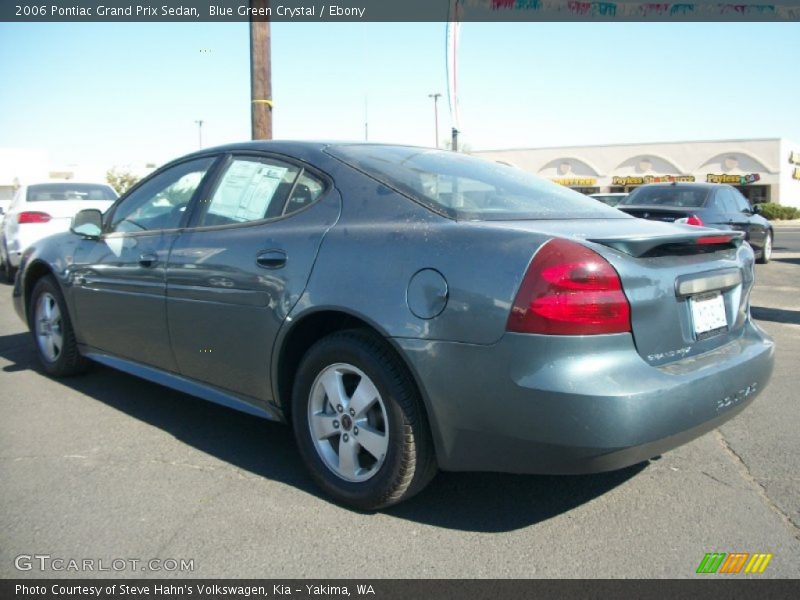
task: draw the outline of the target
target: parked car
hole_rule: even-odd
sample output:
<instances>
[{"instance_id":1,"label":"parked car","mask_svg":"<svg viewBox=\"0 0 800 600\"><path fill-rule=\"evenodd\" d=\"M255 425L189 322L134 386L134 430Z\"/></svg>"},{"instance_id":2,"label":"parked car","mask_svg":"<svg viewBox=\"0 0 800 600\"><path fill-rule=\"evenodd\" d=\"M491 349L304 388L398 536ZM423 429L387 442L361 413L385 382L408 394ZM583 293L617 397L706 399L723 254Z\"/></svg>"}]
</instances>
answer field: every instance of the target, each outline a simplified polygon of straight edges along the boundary
<instances>
[{"instance_id":1,"label":"parked car","mask_svg":"<svg viewBox=\"0 0 800 600\"><path fill-rule=\"evenodd\" d=\"M68 231L73 216L82 209L92 208L103 211L110 207L118 196L110 185L98 183L65 182L47 182L21 186L17 191L7 212L2 219L2 232L0 236L0 268L7 281L12 282L14 274L24 250L47 236L57 233Z\"/></svg>"},{"instance_id":2,"label":"parked car","mask_svg":"<svg viewBox=\"0 0 800 600\"><path fill-rule=\"evenodd\" d=\"M590 194L590 197L600 201L608 205L613 207L617 205L621 200L629 195L626 193L597 193L593 194Z\"/></svg>"},{"instance_id":3,"label":"parked car","mask_svg":"<svg viewBox=\"0 0 800 600\"><path fill-rule=\"evenodd\" d=\"M768 263L771 257L775 231L769 221L759 214L759 205L751 206L747 199L733 186L722 184L694 183L670 183L668 184L649 184L639 187L617 205L617 208L633 216L652 220L687 223L691 225L744 232L745 238L755 250L759 263Z\"/></svg>"},{"instance_id":4,"label":"parked car","mask_svg":"<svg viewBox=\"0 0 800 600\"><path fill-rule=\"evenodd\" d=\"M611 470L644 461L713 429L742 411L766 386L773 366L773 343L749 316L754 254L740 234L636 219L563 187L503 165L452 152L398 146L285 142L253 142L205 150L171 162L138 184L104 214L88 209L76 214L71 231L49 238L25 252L13 294L16 310L30 328L44 372L57 377L81 372L92 360L239 410L292 424L300 453L314 480L337 501L365 510L387 507L421 490L438 469L542 473L584 473Z\"/></svg>"}]
</instances>

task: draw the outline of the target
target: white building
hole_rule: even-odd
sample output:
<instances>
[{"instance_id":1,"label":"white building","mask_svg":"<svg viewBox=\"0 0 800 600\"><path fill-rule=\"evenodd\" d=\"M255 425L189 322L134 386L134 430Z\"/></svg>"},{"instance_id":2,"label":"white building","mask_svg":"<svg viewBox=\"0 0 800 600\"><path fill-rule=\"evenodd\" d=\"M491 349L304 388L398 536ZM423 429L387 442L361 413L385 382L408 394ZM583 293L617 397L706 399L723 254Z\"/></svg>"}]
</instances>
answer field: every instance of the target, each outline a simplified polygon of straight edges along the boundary
<instances>
[{"instance_id":1,"label":"white building","mask_svg":"<svg viewBox=\"0 0 800 600\"><path fill-rule=\"evenodd\" d=\"M609 192L627 192L642 184L664 181L686 181L728 183L735 186L752 202L774 202L800 208L800 145L781 138L768 138L609 145L477 151L472 154L521 168L584 193Z\"/></svg>"},{"instance_id":2,"label":"white building","mask_svg":"<svg viewBox=\"0 0 800 600\"><path fill-rule=\"evenodd\" d=\"M46 151L37 149L0 148L0 201L11 200L17 188L28 181L38 181L48 179L48 156Z\"/></svg>"},{"instance_id":3,"label":"white building","mask_svg":"<svg viewBox=\"0 0 800 600\"><path fill-rule=\"evenodd\" d=\"M33 148L0 148L0 201L12 199L16 190L20 185L53 180L72 180L88 182L105 182L108 170L112 168L131 173L140 178L145 177L157 167L154 163L141 164L137 163L116 166L93 164L65 164L52 162L46 150Z\"/></svg>"}]
</instances>

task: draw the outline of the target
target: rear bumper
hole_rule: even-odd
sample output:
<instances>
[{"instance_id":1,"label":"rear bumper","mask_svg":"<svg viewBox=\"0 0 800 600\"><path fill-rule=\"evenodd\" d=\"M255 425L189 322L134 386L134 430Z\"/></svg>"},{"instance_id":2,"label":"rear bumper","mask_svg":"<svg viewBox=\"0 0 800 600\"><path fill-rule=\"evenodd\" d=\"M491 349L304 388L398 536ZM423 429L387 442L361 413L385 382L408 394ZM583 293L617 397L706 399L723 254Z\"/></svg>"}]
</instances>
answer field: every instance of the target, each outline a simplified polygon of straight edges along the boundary
<instances>
[{"instance_id":1,"label":"rear bumper","mask_svg":"<svg viewBox=\"0 0 800 600\"><path fill-rule=\"evenodd\" d=\"M434 434L440 467L445 470L474 470L522 473L571 474L610 471L638 463L696 438L738 414L765 388L773 369L774 343L749 320L740 338L716 350L659 367L651 367L640 358L629 334L584 337L507 334L494 346L396 339L422 388Z\"/></svg>"}]
</instances>

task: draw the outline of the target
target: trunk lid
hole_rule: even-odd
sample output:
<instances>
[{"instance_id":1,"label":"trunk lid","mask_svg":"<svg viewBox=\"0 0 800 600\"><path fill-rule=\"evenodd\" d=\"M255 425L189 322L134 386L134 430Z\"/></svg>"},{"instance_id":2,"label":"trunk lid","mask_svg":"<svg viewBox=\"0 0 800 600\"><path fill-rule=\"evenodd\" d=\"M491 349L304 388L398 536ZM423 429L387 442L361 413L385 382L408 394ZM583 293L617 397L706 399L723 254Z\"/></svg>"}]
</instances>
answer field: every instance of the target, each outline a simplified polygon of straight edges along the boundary
<instances>
[{"instance_id":1,"label":"trunk lid","mask_svg":"<svg viewBox=\"0 0 800 600\"><path fill-rule=\"evenodd\" d=\"M743 245L741 233L637 219L616 219L612 220L528 221L504 222L502 226L580 241L605 258L619 274L624 292L630 304L632 333L637 350L646 363L656 366L704 353L727 343L740 335L747 319L750 293L753 283L753 255L748 246Z\"/></svg>"},{"instance_id":2,"label":"trunk lid","mask_svg":"<svg viewBox=\"0 0 800 600\"><path fill-rule=\"evenodd\" d=\"M672 207L666 207L668 208L649 206L617 206L616 208L634 217L656 221L669 222L674 222L678 219L689 217L697 211L697 209L692 209Z\"/></svg>"},{"instance_id":3,"label":"trunk lid","mask_svg":"<svg viewBox=\"0 0 800 600\"><path fill-rule=\"evenodd\" d=\"M74 215L78 212L85 209L97 209L103 212L113 204L113 200L46 200L42 201L28 202L19 207L19 212L42 212L48 214L54 219L64 219L71 220Z\"/></svg>"}]
</instances>

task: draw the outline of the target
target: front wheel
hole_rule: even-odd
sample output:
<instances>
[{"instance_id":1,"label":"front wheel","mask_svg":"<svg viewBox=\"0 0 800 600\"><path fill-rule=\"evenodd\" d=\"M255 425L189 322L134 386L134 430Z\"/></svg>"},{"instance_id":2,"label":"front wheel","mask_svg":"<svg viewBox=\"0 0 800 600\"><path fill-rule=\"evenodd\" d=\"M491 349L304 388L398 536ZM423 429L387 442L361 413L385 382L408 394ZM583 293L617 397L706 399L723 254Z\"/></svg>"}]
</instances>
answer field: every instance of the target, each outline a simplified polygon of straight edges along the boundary
<instances>
[{"instance_id":1,"label":"front wheel","mask_svg":"<svg viewBox=\"0 0 800 600\"><path fill-rule=\"evenodd\" d=\"M12 266L8 257L7 252L4 256L0 251L0 260L3 264L0 264L0 277L7 283L14 283L14 278L16 273L16 269Z\"/></svg>"},{"instance_id":2,"label":"front wheel","mask_svg":"<svg viewBox=\"0 0 800 600\"><path fill-rule=\"evenodd\" d=\"M79 352L63 296L55 280L50 275L37 280L31 295L29 310L30 328L36 344L38 358L47 374L56 377L63 377L76 374L85 370L88 362Z\"/></svg>"},{"instance_id":3,"label":"front wheel","mask_svg":"<svg viewBox=\"0 0 800 600\"><path fill-rule=\"evenodd\" d=\"M767 232L762 249L761 253L757 261L760 264L766 264L770 261L772 252L773 240L773 235L771 232Z\"/></svg>"},{"instance_id":4,"label":"front wheel","mask_svg":"<svg viewBox=\"0 0 800 600\"><path fill-rule=\"evenodd\" d=\"M384 508L408 498L422 489L437 472L431 437L421 399L414 383L396 354L382 339L368 332L353 330L333 334L317 342L304 356L296 375L292 403L292 420L300 453L317 484L339 502L364 510Z\"/></svg>"}]
</instances>

